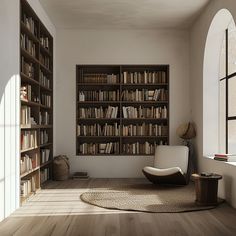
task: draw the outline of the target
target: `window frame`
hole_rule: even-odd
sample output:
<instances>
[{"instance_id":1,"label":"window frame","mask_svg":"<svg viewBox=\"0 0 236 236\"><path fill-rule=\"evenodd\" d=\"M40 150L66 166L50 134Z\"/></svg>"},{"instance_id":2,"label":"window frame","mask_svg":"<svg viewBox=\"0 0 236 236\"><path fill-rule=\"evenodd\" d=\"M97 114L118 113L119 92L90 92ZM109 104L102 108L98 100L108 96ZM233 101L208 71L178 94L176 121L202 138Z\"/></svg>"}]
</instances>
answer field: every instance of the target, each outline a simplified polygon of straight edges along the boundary
<instances>
[{"instance_id":1,"label":"window frame","mask_svg":"<svg viewBox=\"0 0 236 236\"><path fill-rule=\"evenodd\" d=\"M229 79L236 79L236 72L229 74L229 32L228 27L225 31L225 42L226 40L225 49L225 77L221 78L220 77L219 83L225 80L225 120L225 143L226 141L225 145L226 153L228 153L229 147L229 131L228 129L229 125L229 121L236 120L236 116L229 116Z\"/></svg>"}]
</instances>

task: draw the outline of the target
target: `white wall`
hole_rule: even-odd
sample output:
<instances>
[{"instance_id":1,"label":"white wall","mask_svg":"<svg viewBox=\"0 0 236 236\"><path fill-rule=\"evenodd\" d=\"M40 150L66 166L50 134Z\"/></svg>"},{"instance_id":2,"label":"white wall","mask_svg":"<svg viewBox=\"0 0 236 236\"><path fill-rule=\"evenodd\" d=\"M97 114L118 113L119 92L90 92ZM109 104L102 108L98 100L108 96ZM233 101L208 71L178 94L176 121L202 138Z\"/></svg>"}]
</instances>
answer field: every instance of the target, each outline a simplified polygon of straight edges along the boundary
<instances>
[{"instance_id":1,"label":"white wall","mask_svg":"<svg viewBox=\"0 0 236 236\"><path fill-rule=\"evenodd\" d=\"M58 29L57 32L56 62L57 66L57 81L55 89L56 117L55 129L56 131L56 154L66 154L70 157L72 170L71 171L87 170L92 177L138 177L142 176L141 170L144 165L152 163L152 158L142 157L76 157L76 135L75 130L76 126L75 121L76 103L76 77L75 72L76 64L170 64L170 143L175 144L180 142L175 133L177 126L181 123L189 120L190 116L189 93L189 35L187 31L161 30L160 31L136 30L120 30L116 31L110 30L68 30Z\"/></svg>"},{"instance_id":2,"label":"white wall","mask_svg":"<svg viewBox=\"0 0 236 236\"><path fill-rule=\"evenodd\" d=\"M231 166L228 164L222 163L203 157L203 112L203 68L205 45L207 37L208 30L211 24L212 20L215 15L220 9L225 8L229 10L236 20L236 2L233 0L212 0L205 10L197 20L191 29L190 36L190 58L191 62L190 67L191 77L190 86L190 96L192 111L192 118L196 124L197 128L196 146L196 150L198 154L199 170L202 171L215 172L223 175L223 179L219 185L219 195L225 198L236 208L236 166Z\"/></svg>"},{"instance_id":3,"label":"white wall","mask_svg":"<svg viewBox=\"0 0 236 236\"><path fill-rule=\"evenodd\" d=\"M6 0L1 0L0 17L0 73L0 221L12 213L19 205L19 103L19 28L19 0L14 0L10 1Z\"/></svg>"},{"instance_id":4,"label":"white wall","mask_svg":"<svg viewBox=\"0 0 236 236\"><path fill-rule=\"evenodd\" d=\"M20 81L19 73L20 75L19 34L19 27L20 18L19 14L20 10L19 4L20 0L2 0L0 10L0 70L0 148L0 221L12 213L15 209L19 207L19 185L20 187L19 178L20 142L19 144L20 136L19 117L20 103L19 99ZM45 13L38 0L29 0L30 3L51 33L55 37L55 28Z\"/></svg>"}]
</instances>

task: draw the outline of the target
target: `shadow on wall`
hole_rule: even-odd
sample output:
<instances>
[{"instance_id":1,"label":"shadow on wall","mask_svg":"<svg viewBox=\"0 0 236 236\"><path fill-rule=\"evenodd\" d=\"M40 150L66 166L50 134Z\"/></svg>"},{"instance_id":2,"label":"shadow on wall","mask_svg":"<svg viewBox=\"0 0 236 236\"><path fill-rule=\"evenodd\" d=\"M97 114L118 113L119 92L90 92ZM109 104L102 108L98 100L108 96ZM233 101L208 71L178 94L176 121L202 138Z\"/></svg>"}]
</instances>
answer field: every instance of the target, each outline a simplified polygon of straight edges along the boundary
<instances>
[{"instance_id":1,"label":"shadow on wall","mask_svg":"<svg viewBox=\"0 0 236 236\"><path fill-rule=\"evenodd\" d=\"M5 217L12 213L19 204L19 185L19 173L20 135L20 98L19 94L20 88L20 79L19 75L13 75L7 82L6 86L1 88L0 113L0 221Z\"/></svg>"}]
</instances>

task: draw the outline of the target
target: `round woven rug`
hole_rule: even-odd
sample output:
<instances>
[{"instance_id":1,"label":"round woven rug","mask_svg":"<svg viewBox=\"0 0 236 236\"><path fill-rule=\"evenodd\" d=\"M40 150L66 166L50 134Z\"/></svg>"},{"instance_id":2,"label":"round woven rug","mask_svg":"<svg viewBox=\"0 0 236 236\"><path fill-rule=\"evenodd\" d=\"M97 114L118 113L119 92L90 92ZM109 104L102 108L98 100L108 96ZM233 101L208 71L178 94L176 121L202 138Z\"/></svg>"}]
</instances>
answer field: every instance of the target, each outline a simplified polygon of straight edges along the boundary
<instances>
[{"instance_id":1,"label":"round woven rug","mask_svg":"<svg viewBox=\"0 0 236 236\"><path fill-rule=\"evenodd\" d=\"M190 184L186 186L160 186L149 184L144 184L142 185L130 185L121 187L117 187L100 190L93 190L89 192L84 193L80 196L83 201L90 204L105 208L111 209L115 209L132 211L168 213L194 211L211 209L217 206L199 206L195 204L195 192L194 185Z\"/></svg>"}]
</instances>

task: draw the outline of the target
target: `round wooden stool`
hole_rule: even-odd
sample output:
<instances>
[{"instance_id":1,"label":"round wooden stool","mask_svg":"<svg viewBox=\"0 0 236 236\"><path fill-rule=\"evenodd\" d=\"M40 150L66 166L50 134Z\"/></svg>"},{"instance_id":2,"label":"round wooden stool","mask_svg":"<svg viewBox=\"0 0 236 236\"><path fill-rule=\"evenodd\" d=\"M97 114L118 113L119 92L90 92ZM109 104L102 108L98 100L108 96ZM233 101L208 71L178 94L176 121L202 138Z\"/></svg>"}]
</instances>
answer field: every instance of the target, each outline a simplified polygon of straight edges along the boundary
<instances>
[{"instance_id":1,"label":"round wooden stool","mask_svg":"<svg viewBox=\"0 0 236 236\"><path fill-rule=\"evenodd\" d=\"M196 199L196 203L199 205L205 206L212 205L217 205L218 203L217 193L218 191L218 180L222 179L222 176L217 174L206 175L196 174L192 174L192 178L193 177L195 181Z\"/></svg>"}]
</instances>

